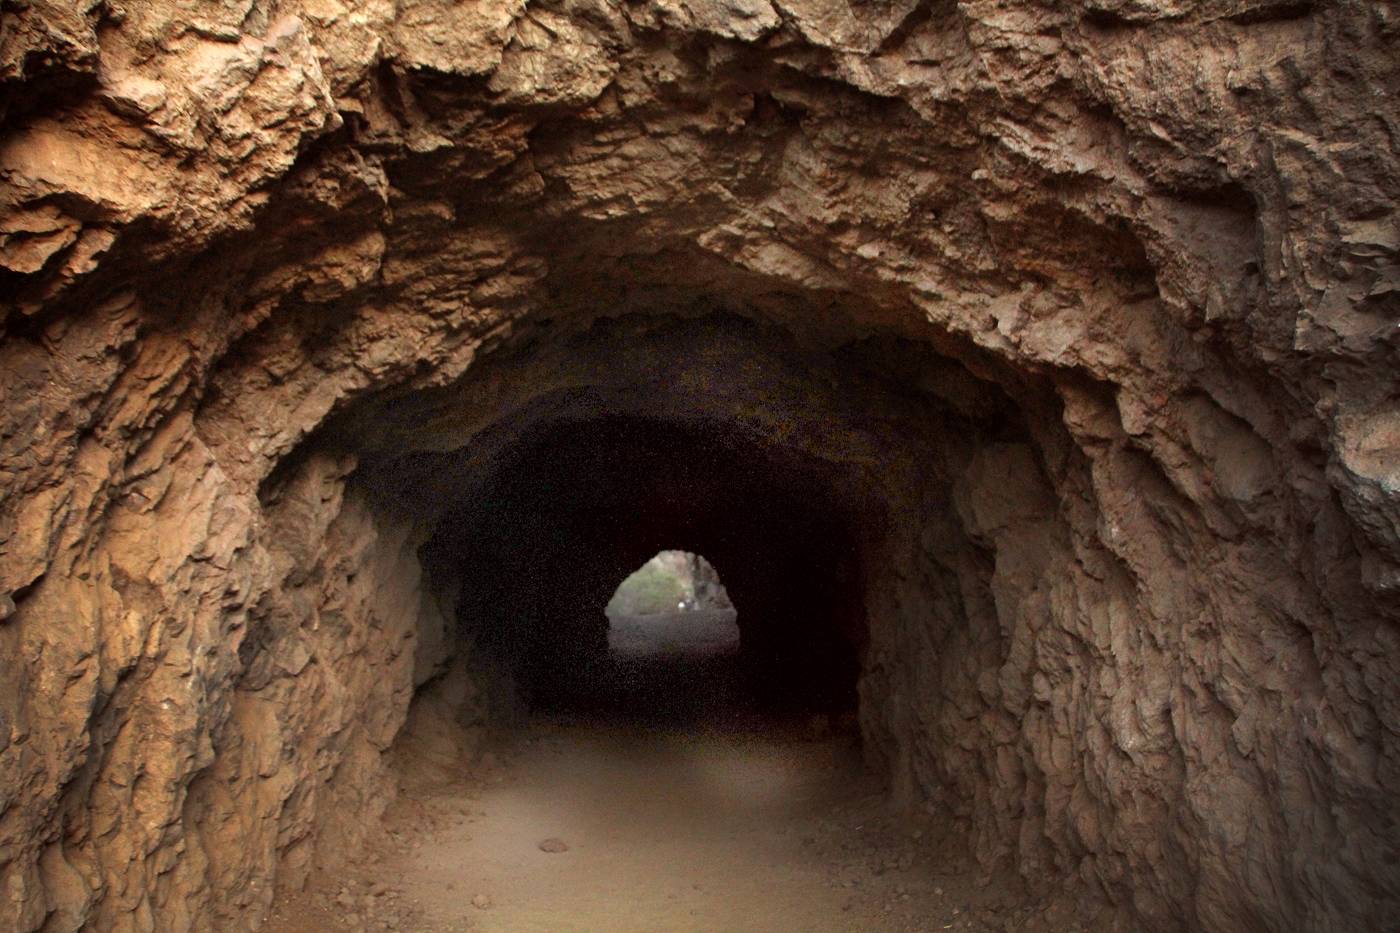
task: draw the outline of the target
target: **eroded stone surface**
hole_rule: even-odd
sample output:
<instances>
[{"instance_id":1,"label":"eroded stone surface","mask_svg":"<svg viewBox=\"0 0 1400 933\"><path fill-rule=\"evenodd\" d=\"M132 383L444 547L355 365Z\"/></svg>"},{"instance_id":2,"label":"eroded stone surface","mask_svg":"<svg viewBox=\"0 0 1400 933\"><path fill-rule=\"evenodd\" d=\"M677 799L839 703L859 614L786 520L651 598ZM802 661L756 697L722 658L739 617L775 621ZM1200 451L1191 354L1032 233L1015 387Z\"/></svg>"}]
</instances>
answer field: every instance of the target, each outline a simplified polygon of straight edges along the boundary
<instances>
[{"instance_id":1,"label":"eroded stone surface","mask_svg":"<svg viewBox=\"0 0 1400 933\"><path fill-rule=\"evenodd\" d=\"M1077 878L1156 928L1377 929L1400 908L1397 581L1400 577L1393 369L1400 313L1395 16L1384 4L1095 3L1083 8L995 3L664 2L655 4L386 2L28 3L7 11L0 35L0 329L0 927L165 930L253 927L275 890L357 840L389 789L381 758L403 725L415 685L450 663L455 594L421 575L417 547L432 534L432 510L388 509L356 483L356 465L412 451L452 452L561 387L592 391L659 416L693 387L744 385L753 393L709 396L765 437L909 483L870 481L901 519L879 546L891 575L866 580L871 642L862 683L864 730L903 794L965 821L979 855L1047 884ZM789 349L673 367L588 341L597 315L704 315L719 308L792 332L814 354L868 353L898 389L869 390L842 365L823 390ZM902 392L936 399L937 419L888 408ZM897 341L928 346L954 362L902 358ZM626 386L677 387L648 408Z\"/></svg>"}]
</instances>

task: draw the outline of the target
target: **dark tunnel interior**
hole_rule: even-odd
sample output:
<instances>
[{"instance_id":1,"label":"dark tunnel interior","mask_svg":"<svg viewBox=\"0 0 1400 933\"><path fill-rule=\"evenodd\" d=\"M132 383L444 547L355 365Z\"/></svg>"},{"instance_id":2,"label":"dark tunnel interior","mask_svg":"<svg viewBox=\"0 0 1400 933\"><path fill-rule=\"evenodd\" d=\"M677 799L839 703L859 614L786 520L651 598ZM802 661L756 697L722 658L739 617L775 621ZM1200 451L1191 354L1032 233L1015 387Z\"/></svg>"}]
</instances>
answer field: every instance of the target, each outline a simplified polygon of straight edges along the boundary
<instances>
[{"instance_id":1,"label":"dark tunnel interior","mask_svg":"<svg viewBox=\"0 0 1400 933\"><path fill-rule=\"evenodd\" d=\"M755 716L836 722L895 690L883 658L905 612L933 613L955 638L966 590L958 575L982 570L981 548L964 535L951 500L952 478L979 445L1024 439L1025 422L999 385L930 348L887 338L805 343L784 328L728 314L602 318L584 327L527 329L494 349L473 378L458 385L382 395L345 412L324 441L354 459L354 484L386 527L413 528L415 563L438 606L419 621L414 688L421 692L467 663L466 682L491 685L488 721L503 723L534 712L586 710L646 718L691 692L686 716L705 718L703 698L722 691ZM736 609L741 648L723 669L620 670L609 656L607 604L622 580L663 549L689 551L711 562Z\"/></svg>"},{"instance_id":2,"label":"dark tunnel interior","mask_svg":"<svg viewBox=\"0 0 1400 933\"><path fill-rule=\"evenodd\" d=\"M768 715L842 714L853 710L865 634L860 538L875 531L879 512L855 509L857 502L833 466L772 445L755 446L735 427L713 420L678 422L633 417L604 416L539 425L508 451L478 495L446 512L425 550L425 564L450 569L462 582L457 622L485 652L505 663L521 697L532 710L594 710L640 716L687 707L683 698L712 696L716 681L729 674L743 702ZM620 581L662 549L683 549L704 555L720 574L739 613L741 646L732 671L669 666L626 672L633 682L655 682L657 690L617 690L618 671L608 658L606 605Z\"/></svg>"}]
</instances>

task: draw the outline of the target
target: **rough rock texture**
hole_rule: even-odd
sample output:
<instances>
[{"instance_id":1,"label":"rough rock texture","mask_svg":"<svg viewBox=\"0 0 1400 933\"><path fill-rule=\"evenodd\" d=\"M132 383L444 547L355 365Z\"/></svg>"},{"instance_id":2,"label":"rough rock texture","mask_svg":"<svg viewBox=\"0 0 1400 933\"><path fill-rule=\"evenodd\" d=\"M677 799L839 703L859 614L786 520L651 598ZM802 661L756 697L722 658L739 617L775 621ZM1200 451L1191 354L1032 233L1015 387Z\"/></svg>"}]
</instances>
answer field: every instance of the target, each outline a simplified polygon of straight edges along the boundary
<instances>
[{"instance_id":1,"label":"rough rock texture","mask_svg":"<svg viewBox=\"0 0 1400 933\"><path fill-rule=\"evenodd\" d=\"M781 476L834 510L859 560L862 726L900 795L958 819L985 863L1015 865L1035 884L1085 883L1151 929L1380 929L1400 913L1400 392L1393 365L1400 334L1400 22L1385 3L1240 0L1058 4L708 0L506 2L433 0L29 0L0 8L0 928L26 930L254 929L274 892L354 843L391 785L383 763L418 687L439 688L495 622L478 574L443 557L471 490L502 488L534 434L619 414L650 424L720 423L782 492ZM575 580L579 593L653 553L664 541ZM706 546L727 583L742 606L744 583Z\"/></svg>"}]
</instances>

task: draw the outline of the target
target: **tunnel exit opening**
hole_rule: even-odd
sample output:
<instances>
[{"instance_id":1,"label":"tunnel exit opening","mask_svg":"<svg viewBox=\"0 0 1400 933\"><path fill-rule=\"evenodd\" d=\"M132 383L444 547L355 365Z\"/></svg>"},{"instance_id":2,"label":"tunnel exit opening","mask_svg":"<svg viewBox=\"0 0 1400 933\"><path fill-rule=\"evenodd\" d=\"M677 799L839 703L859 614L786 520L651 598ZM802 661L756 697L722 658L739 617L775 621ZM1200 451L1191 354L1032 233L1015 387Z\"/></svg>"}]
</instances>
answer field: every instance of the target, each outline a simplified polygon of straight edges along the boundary
<instances>
[{"instance_id":1,"label":"tunnel exit opening","mask_svg":"<svg viewBox=\"0 0 1400 933\"><path fill-rule=\"evenodd\" d=\"M658 553L621 582L604 610L608 623L608 648L613 658L707 657L737 654L742 644L736 609L712 564L701 555L681 550L664 550Z\"/></svg>"}]
</instances>

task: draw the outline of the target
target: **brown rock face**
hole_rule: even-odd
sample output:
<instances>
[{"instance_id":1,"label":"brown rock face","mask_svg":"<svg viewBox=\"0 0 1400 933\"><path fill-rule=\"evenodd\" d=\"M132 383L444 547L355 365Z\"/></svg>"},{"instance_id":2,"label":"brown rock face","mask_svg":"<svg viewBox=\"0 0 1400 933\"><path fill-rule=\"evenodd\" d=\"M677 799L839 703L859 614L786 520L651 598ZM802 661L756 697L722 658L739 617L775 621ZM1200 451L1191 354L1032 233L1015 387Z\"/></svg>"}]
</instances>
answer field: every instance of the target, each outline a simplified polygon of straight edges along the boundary
<instances>
[{"instance_id":1,"label":"brown rock face","mask_svg":"<svg viewBox=\"0 0 1400 933\"><path fill-rule=\"evenodd\" d=\"M662 547L687 548L713 560L778 686L813 668L837 688L807 699L837 707L857 694L865 741L902 799L959 822L985 865L1018 868L1033 886L1086 885L1146 930L1381 930L1400 916L1400 174L1400 26L1390 5L1364 2L823 3L816 0L27 2L0 11L0 929L171 931L256 928L274 893L356 846L394 789L385 755L433 705L487 716L501 670L531 690L564 689L606 637L600 609L621 578ZM809 637L797 637L761 607L807 598ZM683 497L646 479L679 476ZM546 571L556 587L517 585Z\"/></svg>"}]
</instances>

